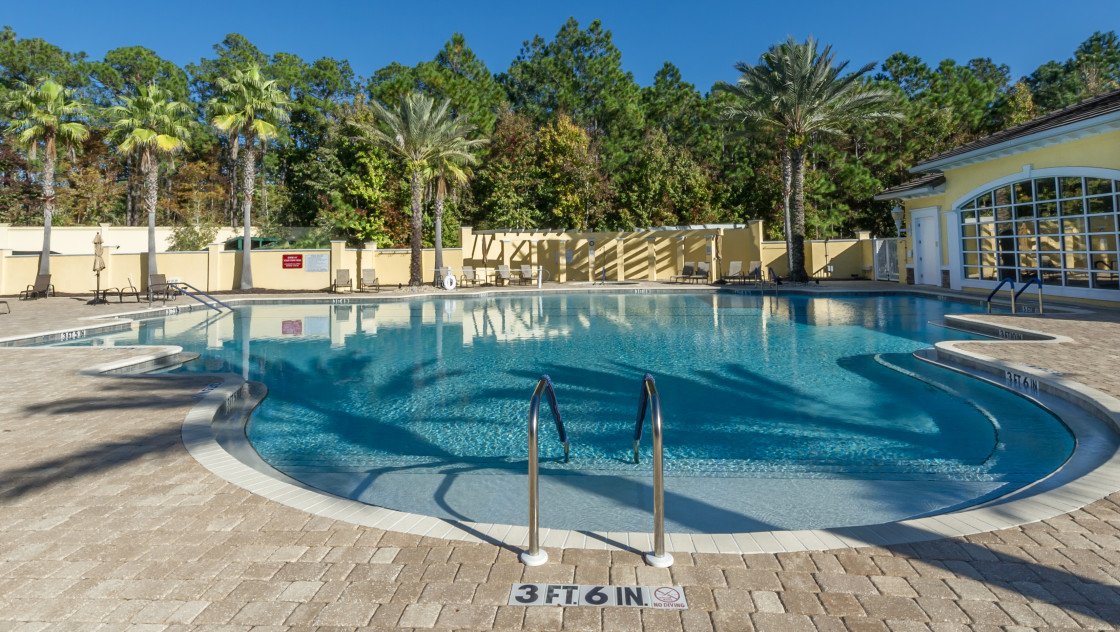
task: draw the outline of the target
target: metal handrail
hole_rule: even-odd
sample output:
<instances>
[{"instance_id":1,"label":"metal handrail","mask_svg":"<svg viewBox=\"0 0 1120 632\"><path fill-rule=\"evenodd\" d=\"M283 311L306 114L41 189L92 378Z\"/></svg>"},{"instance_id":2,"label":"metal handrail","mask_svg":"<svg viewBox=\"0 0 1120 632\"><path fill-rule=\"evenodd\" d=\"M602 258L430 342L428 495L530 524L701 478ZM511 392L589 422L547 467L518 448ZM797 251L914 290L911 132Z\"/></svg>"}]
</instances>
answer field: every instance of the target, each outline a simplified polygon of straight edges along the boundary
<instances>
[{"instance_id":1,"label":"metal handrail","mask_svg":"<svg viewBox=\"0 0 1120 632\"><path fill-rule=\"evenodd\" d=\"M1016 298L1014 282L1011 278L1003 278L988 296L986 300L987 311L990 315L991 311L991 305L992 299L1001 288L1006 284L1010 284L1011 296L1011 309L1013 314L1016 313L1016 309L1015 304Z\"/></svg>"},{"instance_id":2,"label":"metal handrail","mask_svg":"<svg viewBox=\"0 0 1120 632\"><path fill-rule=\"evenodd\" d=\"M182 289L178 286L183 286L192 290L196 293L206 297L229 310L234 311L232 307L191 285L182 281L159 283L150 285L148 289L149 301L149 309L154 300L155 289L161 287L165 288L163 303L166 305L167 298L171 290L176 290L181 294L187 296L220 313L220 309L214 305L200 299L193 294Z\"/></svg>"},{"instance_id":3,"label":"metal handrail","mask_svg":"<svg viewBox=\"0 0 1120 632\"><path fill-rule=\"evenodd\" d=\"M639 464L639 448L645 414L648 402L650 412L653 446L654 503L654 534L653 551L646 553L645 560L652 566L663 568L671 566L673 562L672 555L665 552L664 539L664 503L662 414L659 396L653 376L647 373L643 376L639 405L639 410L634 433L634 462Z\"/></svg>"},{"instance_id":4,"label":"metal handrail","mask_svg":"<svg viewBox=\"0 0 1120 632\"><path fill-rule=\"evenodd\" d=\"M1013 298L1017 299L1032 283L1038 286L1038 313L1043 313L1043 291L1041 282L1038 276L1034 276L1027 280L1015 294Z\"/></svg>"},{"instance_id":5,"label":"metal handrail","mask_svg":"<svg viewBox=\"0 0 1120 632\"><path fill-rule=\"evenodd\" d=\"M232 307L191 285L185 282L170 282L169 285L177 288L180 286L184 286L192 290L196 293L206 297L229 310L234 311ZM207 303L191 293L180 290L183 294L220 312L221 310L208 303Z\"/></svg>"},{"instance_id":6,"label":"metal handrail","mask_svg":"<svg viewBox=\"0 0 1120 632\"><path fill-rule=\"evenodd\" d=\"M539 550L539 493L538 432L540 403L542 394L547 394L549 404L555 420L559 437L564 449L564 461L569 462L569 444L558 407L554 387L549 375L542 375L538 382L531 399L528 423L529 531L529 548L520 554L521 561L528 566L537 566L547 562L548 556L546 551Z\"/></svg>"}]
</instances>

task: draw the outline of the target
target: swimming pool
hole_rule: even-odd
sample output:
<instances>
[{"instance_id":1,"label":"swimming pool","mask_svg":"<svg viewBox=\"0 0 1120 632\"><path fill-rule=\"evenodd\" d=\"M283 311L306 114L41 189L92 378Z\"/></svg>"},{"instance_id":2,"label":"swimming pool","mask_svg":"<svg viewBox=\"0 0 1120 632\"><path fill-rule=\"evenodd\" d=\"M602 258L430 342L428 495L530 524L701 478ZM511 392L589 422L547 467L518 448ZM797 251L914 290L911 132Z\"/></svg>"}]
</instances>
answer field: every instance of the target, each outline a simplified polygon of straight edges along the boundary
<instances>
[{"instance_id":1,"label":"swimming pool","mask_svg":"<svg viewBox=\"0 0 1120 632\"><path fill-rule=\"evenodd\" d=\"M1018 489L1060 466L1074 446L1069 432L1048 413L1012 393L916 360L908 354L940 339L969 337L931 324L948 313L979 312L979 306L914 296L766 297L706 293L640 294L631 292L497 297L330 305L254 305L220 317L198 312L137 322L132 331L102 337L92 344L175 344L204 355L186 371L234 371L266 384L271 391L248 425L248 437L261 456L279 470L322 489L382 506L452 519L525 524L525 443L527 401L538 377L545 372L555 381L572 446L572 461L565 464L547 412L542 420L542 524L547 527L626 531L648 529L650 497L649 443L640 466L629 461L640 376L649 371L657 377L666 423L666 521L669 531L731 532L765 528L814 528L885 522L964 506Z\"/></svg>"}]
</instances>

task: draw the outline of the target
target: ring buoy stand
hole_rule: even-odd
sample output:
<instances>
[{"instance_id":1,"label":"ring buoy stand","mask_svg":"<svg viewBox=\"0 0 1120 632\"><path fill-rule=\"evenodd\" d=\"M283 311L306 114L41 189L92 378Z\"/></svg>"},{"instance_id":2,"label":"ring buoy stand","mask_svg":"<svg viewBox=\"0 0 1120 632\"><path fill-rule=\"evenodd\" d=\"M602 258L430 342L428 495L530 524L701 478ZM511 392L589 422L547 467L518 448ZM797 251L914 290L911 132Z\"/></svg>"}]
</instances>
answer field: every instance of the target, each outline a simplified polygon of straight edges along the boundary
<instances>
[{"instance_id":1,"label":"ring buoy stand","mask_svg":"<svg viewBox=\"0 0 1120 632\"><path fill-rule=\"evenodd\" d=\"M442 284L445 290L456 290L457 282L454 276L449 274L449 275L443 277L443 281Z\"/></svg>"}]
</instances>

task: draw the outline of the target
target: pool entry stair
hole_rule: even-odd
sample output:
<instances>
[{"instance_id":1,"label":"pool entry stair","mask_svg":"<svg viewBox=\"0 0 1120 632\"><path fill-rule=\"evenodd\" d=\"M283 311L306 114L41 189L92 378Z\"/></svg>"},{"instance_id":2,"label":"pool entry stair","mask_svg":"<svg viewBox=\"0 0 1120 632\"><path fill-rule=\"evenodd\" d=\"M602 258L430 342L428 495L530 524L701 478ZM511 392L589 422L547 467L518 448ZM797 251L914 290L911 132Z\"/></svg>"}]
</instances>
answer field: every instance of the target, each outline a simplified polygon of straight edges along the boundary
<instances>
[{"instance_id":1,"label":"pool entry stair","mask_svg":"<svg viewBox=\"0 0 1120 632\"><path fill-rule=\"evenodd\" d=\"M559 409L553 384L549 375L542 375L531 397L528 424L528 498L529 508L528 529L529 547L518 556L526 566L537 566L545 564L549 558L547 552L540 549L539 536L539 448L538 437L540 404L542 395L546 395L554 418L559 438L564 448L564 462L570 462L570 446ZM673 564L673 556L665 551L664 514L663 429L660 399L653 376L647 373L643 377L633 441L633 459L635 464L639 463L639 449L647 407L650 412L653 448L654 502L654 526L653 551L645 553L645 561L653 567L666 568Z\"/></svg>"}]
</instances>

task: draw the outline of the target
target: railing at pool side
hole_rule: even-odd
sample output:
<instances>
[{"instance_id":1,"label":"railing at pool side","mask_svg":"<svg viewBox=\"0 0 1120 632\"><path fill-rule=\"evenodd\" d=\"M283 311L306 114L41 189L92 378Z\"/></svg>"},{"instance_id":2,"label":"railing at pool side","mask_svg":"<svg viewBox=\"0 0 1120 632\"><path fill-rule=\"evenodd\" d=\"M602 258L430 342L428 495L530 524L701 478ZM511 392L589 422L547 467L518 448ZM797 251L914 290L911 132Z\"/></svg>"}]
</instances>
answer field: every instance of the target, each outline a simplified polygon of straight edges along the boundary
<instances>
[{"instance_id":1,"label":"railing at pool side","mask_svg":"<svg viewBox=\"0 0 1120 632\"><path fill-rule=\"evenodd\" d=\"M639 404L639 409L634 433L633 458L635 464L639 463L639 450L646 409L649 407L653 446L654 508L654 536L653 551L645 553L645 561L653 567L665 568L673 565L673 556L665 551L664 520L663 436L660 399L653 376L647 373L643 376Z\"/></svg>"},{"instance_id":2,"label":"railing at pool side","mask_svg":"<svg viewBox=\"0 0 1120 632\"><path fill-rule=\"evenodd\" d=\"M1043 291L1041 282L1038 276L1034 276L1027 280L1018 291L1014 294L1013 303L1032 283L1038 286L1038 313L1043 313Z\"/></svg>"},{"instance_id":3,"label":"railing at pool side","mask_svg":"<svg viewBox=\"0 0 1120 632\"><path fill-rule=\"evenodd\" d=\"M539 541L539 462L538 435L540 402L543 394L547 394L549 403L556 425L559 437L564 449L564 461L569 462L569 444L558 406L554 387L548 375L542 375L538 382L531 399L528 426L528 454L529 548L520 554L521 561L528 566L536 566L544 564L548 559L547 552L540 550Z\"/></svg>"},{"instance_id":4,"label":"railing at pool side","mask_svg":"<svg viewBox=\"0 0 1120 632\"><path fill-rule=\"evenodd\" d=\"M1011 308L1012 314L1016 313L1016 307L1015 303L1017 295L1015 291L1014 281L1010 278L1003 278L991 292L986 299L987 312L991 314L992 299L1004 285L1010 285L1011 301Z\"/></svg>"}]
</instances>

